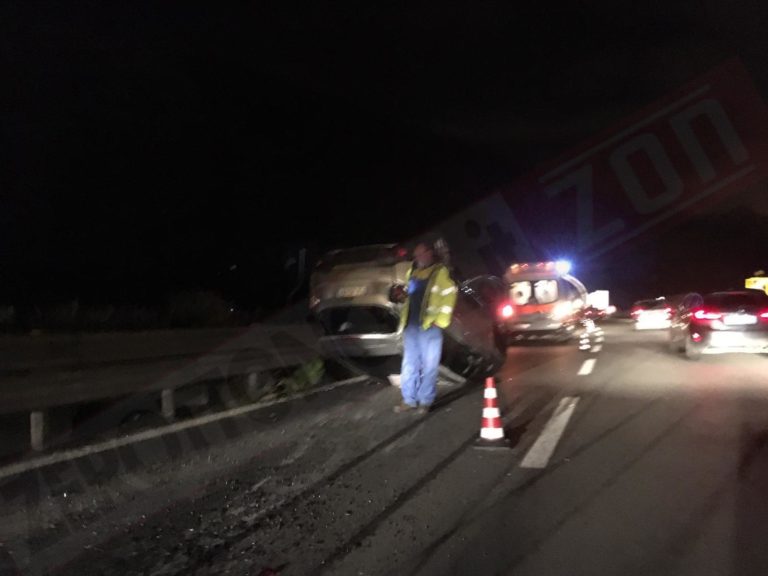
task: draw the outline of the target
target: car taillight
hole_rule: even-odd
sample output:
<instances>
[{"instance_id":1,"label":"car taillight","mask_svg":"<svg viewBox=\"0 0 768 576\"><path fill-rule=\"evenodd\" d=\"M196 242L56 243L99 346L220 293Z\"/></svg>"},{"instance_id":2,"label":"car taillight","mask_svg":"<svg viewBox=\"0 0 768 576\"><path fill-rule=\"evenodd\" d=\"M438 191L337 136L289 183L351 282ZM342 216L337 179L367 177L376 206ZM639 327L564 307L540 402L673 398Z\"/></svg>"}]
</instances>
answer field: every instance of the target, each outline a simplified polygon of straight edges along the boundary
<instances>
[{"instance_id":1,"label":"car taillight","mask_svg":"<svg viewBox=\"0 0 768 576\"><path fill-rule=\"evenodd\" d=\"M631 315L636 316L643 312L643 309L639 308L638 308L631 310Z\"/></svg>"},{"instance_id":2,"label":"car taillight","mask_svg":"<svg viewBox=\"0 0 768 576\"><path fill-rule=\"evenodd\" d=\"M499 310L499 316L504 319L511 318L514 314L514 308L512 304L506 303L501 306Z\"/></svg>"},{"instance_id":3,"label":"car taillight","mask_svg":"<svg viewBox=\"0 0 768 576\"><path fill-rule=\"evenodd\" d=\"M759 314L759 317L764 320L768 320L768 311L764 311Z\"/></svg>"},{"instance_id":4,"label":"car taillight","mask_svg":"<svg viewBox=\"0 0 768 576\"><path fill-rule=\"evenodd\" d=\"M722 314L718 312L710 311L703 309L698 309L693 314L695 319L700 320L718 320L722 318Z\"/></svg>"}]
</instances>

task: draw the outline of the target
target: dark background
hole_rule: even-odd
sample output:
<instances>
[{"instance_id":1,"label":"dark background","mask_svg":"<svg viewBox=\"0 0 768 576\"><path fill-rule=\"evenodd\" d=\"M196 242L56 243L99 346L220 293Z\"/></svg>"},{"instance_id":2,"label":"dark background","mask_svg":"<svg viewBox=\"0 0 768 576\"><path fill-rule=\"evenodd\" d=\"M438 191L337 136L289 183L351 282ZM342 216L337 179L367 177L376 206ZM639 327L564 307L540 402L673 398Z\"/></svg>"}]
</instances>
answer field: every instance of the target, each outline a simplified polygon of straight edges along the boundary
<instances>
[{"instance_id":1,"label":"dark background","mask_svg":"<svg viewBox=\"0 0 768 576\"><path fill-rule=\"evenodd\" d=\"M471 3L462 8L436 3L279 2L191 3L4 2L0 10L0 56L4 73L0 99L0 302L25 308L73 300L86 304L161 305L177 293L207 291L220 294L239 309L270 311L285 304L297 273L290 261L303 247L311 260L326 248L404 239L519 176L729 58L741 58L764 97L768 92L768 62L764 42L768 10L762 3L675 2L646 8L643 3L569 2L562 8ZM732 198L706 215L680 225L586 272L588 288L611 288L621 304L658 293L742 285L744 276L768 265L768 203L765 185Z\"/></svg>"}]
</instances>

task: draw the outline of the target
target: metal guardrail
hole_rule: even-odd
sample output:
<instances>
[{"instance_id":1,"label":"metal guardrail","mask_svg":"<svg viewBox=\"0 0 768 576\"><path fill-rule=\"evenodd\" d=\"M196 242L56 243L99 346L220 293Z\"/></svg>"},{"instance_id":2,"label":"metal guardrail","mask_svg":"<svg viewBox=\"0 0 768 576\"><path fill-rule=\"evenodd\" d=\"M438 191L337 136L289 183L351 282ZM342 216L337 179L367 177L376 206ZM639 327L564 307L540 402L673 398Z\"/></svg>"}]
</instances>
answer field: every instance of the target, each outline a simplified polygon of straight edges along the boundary
<instances>
[{"instance_id":1,"label":"metal guardrail","mask_svg":"<svg viewBox=\"0 0 768 576\"><path fill-rule=\"evenodd\" d=\"M34 352L26 351L26 358L20 359L13 355L13 342L5 338L1 356L11 361L0 367L0 393L4 401L0 405L0 415L29 412L30 445L33 450L44 450L49 432L49 412L59 407L113 399L140 393L159 393L162 416L172 420L176 413L175 397L178 390L195 383L215 381L225 382L244 377L249 384L256 382L259 374L267 371L301 365L321 356L312 328L303 325L277 326L256 325L238 331L218 331L183 334L164 349L162 339L147 347L146 338L156 338L158 334L133 335L105 335L111 344L105 347L97 335L76 339L74 345L70 342L61 354L36 358ZM184 346L199 350L193 353L180 353ZM39 346L36 354L45 353L51 347ZM30 343L18 341L19 348ZM202 351L200 342L209 347ZM101 347L100 354L94 351Z\"/></svg>"}]
</instances>

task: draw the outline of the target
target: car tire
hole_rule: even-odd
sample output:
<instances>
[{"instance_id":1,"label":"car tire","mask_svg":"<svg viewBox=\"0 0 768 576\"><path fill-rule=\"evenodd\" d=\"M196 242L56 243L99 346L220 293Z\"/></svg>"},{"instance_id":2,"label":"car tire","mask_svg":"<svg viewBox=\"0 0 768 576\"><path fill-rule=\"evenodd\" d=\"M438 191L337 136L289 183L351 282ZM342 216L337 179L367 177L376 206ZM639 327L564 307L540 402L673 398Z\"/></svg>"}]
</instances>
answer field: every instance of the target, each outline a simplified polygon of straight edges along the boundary
<instances>
[{"instance_id":1,"label":"car tire","mask_svg":"<svg viewBox=\"0 0 768 576\"><path fill-rule=\"evenodd\" d=\"M669 345L669 351L675 354L682 354L685 350L685 346L681 342L674 339L670 336Z\"/></svg>"},{"instance_id":2,"label":"car tire","mask_svg":"<svg viewBox=\"0 0 768 576\"><path fill-rule=\"evenodd\" d=\"M695 346L690 340L691 339L686 339L685 345L684 349L686 358L692 361L696 361L700 360L702 355L702 351Z\"/></svg>"}]
</instances>

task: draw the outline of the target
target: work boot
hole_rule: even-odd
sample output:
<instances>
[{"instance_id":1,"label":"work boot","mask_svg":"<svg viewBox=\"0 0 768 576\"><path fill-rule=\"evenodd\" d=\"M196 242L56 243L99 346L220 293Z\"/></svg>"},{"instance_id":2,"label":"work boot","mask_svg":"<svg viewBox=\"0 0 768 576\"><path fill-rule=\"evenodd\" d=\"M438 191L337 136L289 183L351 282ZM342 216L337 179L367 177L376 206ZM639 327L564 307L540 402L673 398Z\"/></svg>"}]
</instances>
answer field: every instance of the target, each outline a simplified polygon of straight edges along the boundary
<instances>
[{"instance_id":1,"label":"work boot","mask_svg":"<svg viewBox=\"0 0 768 576\"><path fill-rule=\"evenodd\" d=\"M416 406L408 404L404 402L399 403L401 404L396 405L393 409L395 413L402 413L415 411L417 408Z\"/></svg>"}]
</instances>

